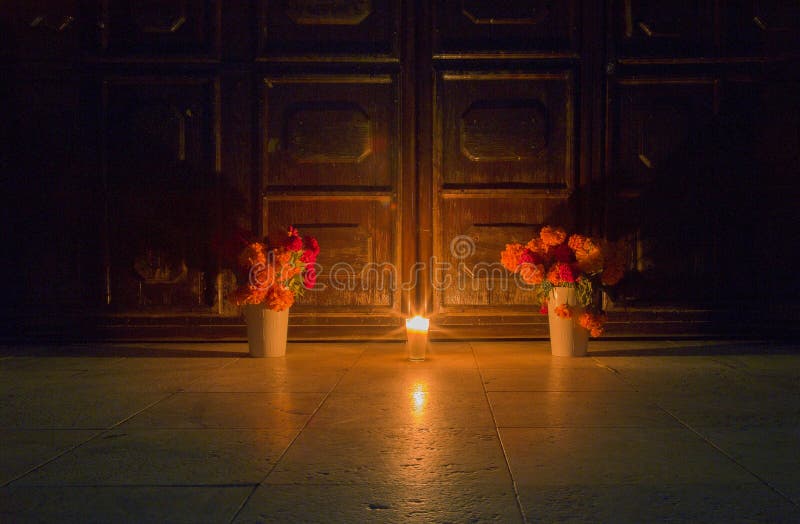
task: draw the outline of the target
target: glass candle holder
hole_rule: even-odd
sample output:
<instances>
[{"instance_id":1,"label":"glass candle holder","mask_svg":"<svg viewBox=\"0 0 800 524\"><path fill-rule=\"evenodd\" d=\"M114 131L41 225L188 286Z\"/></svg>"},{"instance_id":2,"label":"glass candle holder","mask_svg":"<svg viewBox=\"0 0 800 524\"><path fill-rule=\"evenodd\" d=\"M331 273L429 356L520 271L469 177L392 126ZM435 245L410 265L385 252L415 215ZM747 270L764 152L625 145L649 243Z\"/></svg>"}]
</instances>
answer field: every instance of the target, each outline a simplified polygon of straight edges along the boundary
<instances>
[{"instance_id":1,"label":"glass candle holder","mask_svg":"<svg viewBox=\"0 0 800 524\"><path fill-rule=\"evenodd\" d=\"M414 361L424 361L425 359L428 342L429 320L420 316L416 316L406 320L407 338L407 345L409 360Z\"/></svg>"}]
</instances>

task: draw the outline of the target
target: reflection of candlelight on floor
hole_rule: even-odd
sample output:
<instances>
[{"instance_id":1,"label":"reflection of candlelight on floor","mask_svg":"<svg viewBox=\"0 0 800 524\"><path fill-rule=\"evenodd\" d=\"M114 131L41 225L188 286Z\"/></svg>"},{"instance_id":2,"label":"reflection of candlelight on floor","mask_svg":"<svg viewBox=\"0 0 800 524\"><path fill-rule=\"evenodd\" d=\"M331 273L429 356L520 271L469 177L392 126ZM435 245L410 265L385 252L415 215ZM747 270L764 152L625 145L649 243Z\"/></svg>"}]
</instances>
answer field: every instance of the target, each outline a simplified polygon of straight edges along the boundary
<instances>
[{"instance_id":1,"label":"reflection of candlelight on floor","mask_svg":"<svg viewBox=\"0 0 800 524\"><path fill-rule=\"evenodd\" d=\"M427 393L425 390L425 385L421 383L416 383L413 388L412 396L413 402L413 411L415 416L419 416L423 414L424 409L427 399Z\"/></svg>"}]
</instances>

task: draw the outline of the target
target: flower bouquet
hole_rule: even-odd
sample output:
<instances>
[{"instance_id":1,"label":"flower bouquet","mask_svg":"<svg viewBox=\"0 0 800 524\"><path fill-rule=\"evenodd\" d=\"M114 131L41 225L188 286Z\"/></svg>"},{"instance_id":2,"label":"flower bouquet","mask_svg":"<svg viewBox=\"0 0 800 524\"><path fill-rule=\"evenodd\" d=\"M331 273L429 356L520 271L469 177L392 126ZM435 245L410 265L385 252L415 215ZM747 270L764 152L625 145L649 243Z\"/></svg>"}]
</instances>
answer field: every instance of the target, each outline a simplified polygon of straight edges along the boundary
<instances>
[{"instance_id":1,"label":"flower bouquet","mask_svg":"<svg viewBox=\"0 0 800 524\"><path fill-rule=\"evenodd\" d=\"M230 294L229 300L237 305L245 306L245 315L247 322L251 356L282 356L285 352L289 310L298 296L316 284L316 260L320 247L315 237L301 237L295 227L289 227L287 237L275 245L264 242L249 242L237 259L243 274L242 284Z\"/></svg>"},{"instance_id":2,"label":"flower bouquet","mask_svg":"<svg viewBox=\"0 0 800 524\"><path fill-rule=\"evenodd\" d=\"M539 235L524 245L517 243L507 244L501 255L501 262L506 269L518 275L524 284L533 286L543 313L547 313L550 320L551 342L554 342L554 324L564 326L571 325L575 327L579 345L583 344L583 354L587 335L598 338L603 332L603 326L607 317L602 309L601 292L617 284L625 273L624 247L594 238L576 234L568 235L563 228L545 226L540 231ZM576 352L581 353L581 348L577 348Z\"/></svg>"}]
</instances>

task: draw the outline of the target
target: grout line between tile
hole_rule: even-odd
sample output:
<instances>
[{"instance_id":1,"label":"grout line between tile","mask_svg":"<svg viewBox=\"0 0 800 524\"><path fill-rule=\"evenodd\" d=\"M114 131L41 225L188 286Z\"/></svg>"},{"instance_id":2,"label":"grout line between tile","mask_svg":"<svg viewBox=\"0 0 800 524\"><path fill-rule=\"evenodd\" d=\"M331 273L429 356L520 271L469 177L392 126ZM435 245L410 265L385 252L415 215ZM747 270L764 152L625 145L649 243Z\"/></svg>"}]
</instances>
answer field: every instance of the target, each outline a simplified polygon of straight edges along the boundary
<instances>
[{"instance_id":1,"label":"grout line between tile","mask_svg":"<svg viewBox=\"0 0 800 524\"><path fill-rule=\"evenodd\" d=\"M105 428L100 429L86 440L79 442L48 459L32 467L21 474L2 484L0 488L6 487L32 473L42 468L84 445L112 431L129 420L150 408L171 398L185 389L179 388L166 394L165 396L147 405L124 418ZM122 363L125 359L124 357L114 358L113 364ZM63 428L68 429L84 430L97 428ZM217 369L223 369L234 362L229 362ZM201 377L190 382L187 386L199 380ZM234 361L239 359L232 359Z\"/></svg>"},{"instance_id":2,"label":"grout line between tile","mask_svg":"<svg viewBox=\"0 0 800 524\"><path fill-rule=\"evenodd\" d=\"M760 475L750 469L713 441L701 432L664 407L656 403L655 405L677 421L681 425L702 440L740 468L755 478L771 490L794 506L800 508L800 505L791 497L779 489Z\"/></svg>"},{"instance_id":3,"label":"grout line between tile","mask_svg":"<svg viewBox=\"0 0 800 524\"><path fill-rule=\"evenodd\" d=\"M354 369L363 356L367 346L364 346L358 356L352 364L347 370L339 376L336 382L325 395L305 422L275 461L273 465L260 481L253 487L234 513L229 524L233 524L258 489L272 473L302 433L308 426L312 420L344 378L352 369Z\"/></svg>"},{"instance_id":4,"label":"grout line between tile","mask_svg":"<svg viewBox=\"0 0 800 524\"><path fill-rule=\"evenodd\" d=\"M0 486L0 488L4 488L30 474L42 468L84 445L108 433L127 421L139 414L152 407L176 395L179 391L174 391L169 393L165 396L153 402L106 428L99 430L87 439L72 446L66 449L47 460L34 466L23 473L13 478ZM79 430L84 428L69 428Z\"/></svg>"},{"instance_id":5,"label":"grout line between tile","mask_svg":"<svg viewBox=\"0 0 800 524\"><path fill-rule=\"evenodd\" d=\"M480 379L483 390L485 400L489 410L493 423L495 431L506 465L507 470L512 483L514 494L518 509L522 518L523 523L527 524L528 520L521 502L519 491L517 484L510 466L509 459L499 429L493 408L490 402L484 379L483 374L472 344L468 342L471 350Z\"/></svg>"},{"instance_id":6,"label":"grout line between tile","mask_svg":"<svg viewBox=\"0 0 800 524\"><path fill-rule=\"evenodd\" d=\"M664 407L658 402L654 400L652 404L672 418L681 426L694 434L699 438L736 465L743 470L795 507L800 507L800 505L791 497L784 493L765 479L747 467L718 445L702 433L668 409ZM619 376L622 381L630 385L634 391L641 393L640 387L628 380L623 373L613 368L609 367L607 368Z\"/></svg>"}]
</instances>

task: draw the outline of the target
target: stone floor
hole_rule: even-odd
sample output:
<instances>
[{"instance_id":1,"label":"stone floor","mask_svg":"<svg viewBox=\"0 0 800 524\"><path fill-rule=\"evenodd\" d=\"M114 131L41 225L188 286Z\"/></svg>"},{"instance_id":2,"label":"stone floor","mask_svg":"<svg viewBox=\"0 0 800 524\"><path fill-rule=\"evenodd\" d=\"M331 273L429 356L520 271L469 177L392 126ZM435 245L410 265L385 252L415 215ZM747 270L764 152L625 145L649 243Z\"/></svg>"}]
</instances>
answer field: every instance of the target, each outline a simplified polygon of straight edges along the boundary
<instances>
[{"instance_id":1,"label":"stone floor","mask_svg":"<svg viewBox=\"0 0 800 524\"><path fill-rule=\"evenodd\" d=\"M407 362L402 343L290 343L286 358L250 359L243 344L151 344L0 348L0 522L563 522L800 522L800 347L785 344L727 341L591 341L589 358L551 358L547 342L434 342L424 363Z\"/></svg>"}]
</instances>

